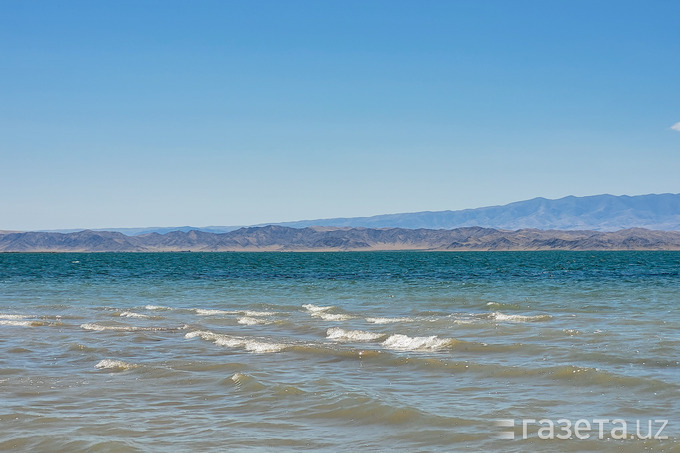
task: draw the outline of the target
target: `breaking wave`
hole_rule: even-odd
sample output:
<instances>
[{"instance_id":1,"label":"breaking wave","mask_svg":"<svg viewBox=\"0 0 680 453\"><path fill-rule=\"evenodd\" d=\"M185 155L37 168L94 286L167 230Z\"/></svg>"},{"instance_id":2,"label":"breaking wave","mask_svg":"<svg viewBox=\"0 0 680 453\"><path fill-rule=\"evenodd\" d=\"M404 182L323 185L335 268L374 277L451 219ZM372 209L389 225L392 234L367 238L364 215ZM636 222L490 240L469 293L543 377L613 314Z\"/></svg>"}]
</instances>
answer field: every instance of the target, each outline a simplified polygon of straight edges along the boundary
<instances>
[{"instance_id":1,"label":"breaking wave","mask_svg":"<svg viewBox=\"0 0 680 453\"><path fill-rule=\"evenodd\" d=\"M187 328L187 326L177 327L148 327L126 326L108 326L95 323L87 323L80 325L81 329L96 331L124 331L128 332L139 331L173 331L182 330Z\"/></svg>"},{"instance_id":2,"label":"breaking wave","mask_svg":"<svg viewBox=\"0 0 680 453\"><path fill-rule=\"evenodd\" d=\"M455 342L455 340L450 338L438 338L437 336L419 337L411 337L401 334L394 334L387 338L382 344L382 346L388 349L407 351L426 350L438 350L451 347Z\"/></svg>"},{"instance_id":3,"label":"breaking wave","mask_svg":"<svg viewBox=\"0 0 680 453\"><path fill-rule=\"evenodd\" d=\"M126 370L139 367L139 365L126 362L118 360L105 359L98 362L95 366L95 368L100 369Z\"/></svg>"},{"instance_id":4,"label":"breaking wave","mask_svg":"<svg viewBox=\"0 0 680 453\"><path fill-rule=\"evenodd\" d=\"M411 318L394 318L380 317L374 318L376 317L372 318L366 318L366 321L370 323L377 324L385 324L405 322L411 322L414 320Z\"/></svg>"},{"instance_id":5,"label":"breaking wave","mask_svg":"<svg viewBox=\"0 0 680 453\"><path fill-rule=\"evenodd\" d=\"M360 342L366 342L378 340L385 337L386 334L355 330L347 330L336 327L327 329L327 338L331 340L337 341Z\"/></svg>"},{"instance_id":6,"label":"breaking wave","mask_svg":"<svg viewBox=\"0 0 680 453\"><path fill-rule=\"evenodd\" d=\"M532 316L526 315L508 315L498 312L494 312L489 316L497 321L520 322L545 321L553 318L549 315L536 315Z\"/></svg>"},{"instance_id":7,"label":"breaking wave","mask_svg":"<svg viewBox=\"0 0 680 453\"><path fill-rule=\"evenodd\" d=\"M189 339L197 337L207 341L211 341L217 345L232 348L242 348L250 352L259 353L265 353L280 352L291 345L280 343L273 343L265 341L241 337L218 334L208 331L194 331L186 334L184 338Z\"/></svg>"},{"instance_id":8,"label":"breaking wave","mask_svg":"<svg viewBox=\"0 0 680 453\"><path fill-rule=\"evenodd\" d=\"M119 314L120 317L139 318L149 318L149 316L144 314L137 313L128 311L125 311Z\"/></svg>"}]
</instances>

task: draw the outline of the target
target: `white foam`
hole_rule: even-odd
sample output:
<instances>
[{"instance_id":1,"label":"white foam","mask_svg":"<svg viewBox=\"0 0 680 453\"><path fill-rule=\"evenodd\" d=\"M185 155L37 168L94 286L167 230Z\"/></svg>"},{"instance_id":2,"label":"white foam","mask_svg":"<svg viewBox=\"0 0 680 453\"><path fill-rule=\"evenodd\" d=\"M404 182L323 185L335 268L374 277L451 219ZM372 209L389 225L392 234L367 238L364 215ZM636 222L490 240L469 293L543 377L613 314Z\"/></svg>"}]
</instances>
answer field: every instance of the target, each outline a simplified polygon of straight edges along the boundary
<instances>
[{"instance_id":1,"label":"white foam","mask_svg":"<svg viewBox=\"0 0 680 453\"><path fill-rule=\"evenodd\" d=\"M327 329L327 338L336 341L362 342L367 341L374 341L379 339L385 337L385 334L358 330L347 330L335 327Z\"/></svg>"},{"instance_id":2,"label":"white foam","mask_svg":"<svg viewBox=\"0 0 680 453\"><path fill-rule=\"evenodd\" d=\"M520 315L507 315L499 312L495 312L491 314L492 318L498 321L519 322L543 321L553 318L549 315L536 315L532 316Z\"/></svg>"},{"instance_id":3,"label":"white foam","mask_svg":"<svg viewBox=\"0 0 680 453\"><path fill-rule=\"evenodd\" d=\"M220 310L212 309L195 309L196 314L203 316L221 315L225 314L229 315L237 313L238 312Z\"/></svg>"},{"instance_id":4,"label":"white foam","mask_svg":"<svg viewBox=\"0 0 680 453\"><path fill-rule=\"evenodd\" d=\"M411 337L401 334L394 334L387 338L382 344L385 348L399 350L437 350L451 346L455 340L450 338L438 338L437 336L421 337Z\"/></svg>"},{"instance_id":5,"label":"white foam","mask_svg":"<svg viewBox=\"0 0 680 453\"><path fill-rule=\"evenodd\" d=\"M95 368L102 369L120 369L125 370L138 367L140 365L128 363L123 361L107 359L99 361L95 366Z\"/></svg>"},{"instance_id":6,"label":"white foam","mask_svg":"<svg viewBox=\"0 0 680 453\"><path fill-rule=\"evenodd\" d=\"M250 376L247 375L239 372L238 372L234 374L233 374L230 379L234 382L238 384L242 384L245 381L251 380Z\"/></svg>"},{"instance_id":7,"label":"white foam","mask_svg":"<svg viewBox=\"0 0 680 453\"><path fill-rule=\"evenodd\" d=\"M385 324L405 322L411 322L414 320L411 318L395 318L379 317L377 318L366 318L366 321L370 323L377 324Z\"/></svg>"},{"instance_id":8,"label":"white foam","mask_svg":"<svg viewBox=\"0 0 680 453\"><path fill-rule=\"evenodd\" d=\"M167 331L187 329L187 325L178 328L168 327L147 327L125 326L106 326L94 323L86 323L79 326L85 330L102 331L125 331L129 332L134 331Z\"/></svg>"},{"instance_id":9,"label":"white foam","mask_svg":"<svg viewBox=\"0 0 680 453\"><path fill-rule=\"evenodd\" d=\"M29 321L7 320L0 320L0 325L11 326L18 326L29 327L41 324L39 324L33 321Z\"/></svg>"},{"instance_id":10,"label":"white foam","mask_svg":"<svg viewBox=\"0 0 680 453\"><path fill-rule=\"evenodd\" d=\"M125 311L119 314L120 317L139 318L149 318L149 316L144 314L136 313L128 311Z\"/></svg>"},{"instance_id":11,"label":"white foam","mask_svg":"<svg viewBox=\"0 0 680 453\"><path fill-rule=\"evenodd\" d=\"M212 309L195 309L196 314L203 316L226 315L242 315L248 317L265 317L279 314L277 312L244 310L238 311L231 311Z\"/></svg>"},{"instance_id":12,"label":"white foam","mask_svg":"<svg viewBox=\"0 0 680 453\"><path fill-rule=\"evenodd\" d=\"M265 325L273 323L272 322L272 321L246 316L238 318L238 323L244 325L254 325L261 324Z\"/></svg>"},{"instance_id":13,"label":"white foam","mask_svg":"<svg viewBox=\"0 0 680 453\"><path fill-rule=\"evenodd\" d=\"M32 318L33 316L24 315L12 314L0 314L0 319L10 319L15 320Z\"/></svg>"},{"instance_id":14,"label":"white foam","mask_svg":"<svg viewBox=\"0 0 680 453\"><path fill-rule=\"evenodd\" d=\"M313 313L326 311L335 308L334 306L318 306L311 304L306 304L302 305L302 307L309 311Z\"/></svg>"},{"instance_id":15,"label":"white foam","mask_svg":"<svg viewBox=\"0 0 680 453\"><path fill-rule=\"evenodd\" d=\"M147 310L172 310L172 308L162 306L152 305L146 305L145 308Z\"/></svg>"},{"instance_id":16,"label":"white foam","mask_svg":"<svg viewBox=\"0 0 680 453\"><path fill-rule=\"evenodd\" d=\"M314 312L310 315L313 317L320 318L326 321L343 321L355 318L351 315L343 314L334 314L322 312Z\"/></svg>"},{"instance_id":17,"label":"white foam","mask_svg":"<svg viewBox=\"0 0 680 453\"><path fill-rule=\"evenodd\" d=\"M278 315L279 314L278 312L260 311L253 311L248 310L240 312L239 313L249 317L262 317Z\"/></svg>"},{"instance_id":18,"label":"white foam","mask_svg":"<svg viewBox=\"0 0 680 453\"><path fill-rule=\"evenodd\" d=\"M242 348L248 351L256 353L260 353L279 352L288 347L289 345L281 343L274 343L253 339L226 335L218 334L208 331L194 331L186 334L185 338L189 339L197 337L207 341L211 341L220 346L232 348Z\"/></svg>"}]
</instances>

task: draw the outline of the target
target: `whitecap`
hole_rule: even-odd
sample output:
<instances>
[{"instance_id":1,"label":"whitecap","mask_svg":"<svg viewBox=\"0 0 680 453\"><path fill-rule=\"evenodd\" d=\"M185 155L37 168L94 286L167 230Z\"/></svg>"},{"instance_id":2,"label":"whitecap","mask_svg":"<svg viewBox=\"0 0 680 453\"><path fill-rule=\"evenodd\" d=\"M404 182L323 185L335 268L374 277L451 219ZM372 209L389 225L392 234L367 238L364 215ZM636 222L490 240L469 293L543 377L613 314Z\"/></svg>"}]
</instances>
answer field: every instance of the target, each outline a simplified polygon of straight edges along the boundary
<instances>
[{"instance_id":1,"label":"whitecap","mask_svg":"<svg viewBox=\"0 0 680 453\"><path fill-rule=\"evenodd\" d=\"M492 318L498 321L519 322L543 321L553 318L549 315L536 315L532 316L524 315L507 315L499 312L495 312L491 314Z\"/></svg>"},{"instance_id":2,"label":"whitecap","mask_svg":"<svg viewBox=\"0 0 680 453\"><path fill-rule=\"evenodd\" d=\"M273 323L272 322L272 321L261 319L254 318L254 317L245 316L238 319L238 323L244 325L256 325L261 324L265 325Z\"/></svg>"},{"instance_id":3,"label":"whitecap","mask_svg":"<svg viewBox=\"0 0 680 453\"><path fill-rule=\"evenodd\" d=\"M120 313L120 317L140 318L149 318L149 316L144 314L136 313L128 311L123 311L125 312Z\"/></svg>"},{"instance_id":4,"label":"whitecap","mask_svg":"<svg viewBox=\"0 0 680 453\"><path fill-rule=\"evenodd\" d=\"M335 308L334 306L317 306L313 304L306 304L302 305L302 307L309 311L314 313L317 312L321 312L329 310Z\"/></svg>"},{"instance_id":5,"label":"whitecap","mask_svg":"<svg viewBox=\"0 0 680 453\"><path fill-rule=\"evenodd\" d=\"M102 331L125 331L129 332L136 331L165 331L182 330L187 328L187 326L177 327L147 327L125 326L107 326L94 323L86 323L79 326L85 330Z\"/></svg>"},{"instance_id":6,"label":"whitecap","mask_svg":"<svg viewBox=\"0 0 680 453\"><path fill-rule=\"evenodd\" d=\"M32 318L33 316L14 314L0 314L0 319L8 319L15 320Z\"/></svg>"},{"instance_id":7,"label":"whitecap","mask_svg":"<svg viewBox=\"0 0 680 453\"><path fill-rule=\"evenodd\" d=\"M168 307L153 305L146 305L144 308L147 310L172 310L172 308Z\"/></svg>"},{"instance_id":8,"label":"whitecap","mask_svg":"<svg viewBox=\"0 0 680 453\"><path fill-rule=\"evenodd\" d=\"M310 315L313 317L320 318L326 321L343 321L355 318L351 315L343 314L334 314L322 312L314 312Z\"/></svg>"},{"instance_id":9,"label":"whitecap","mask_svg":"<svg viewBox=\"0 0 680 453\"><path fill-rule=\"evenodd\" d=\"M377 318L366 318L366 321L370 323L377 324L386 324L404 322L411 322L414 320L411 318L395 318L379 317Z\"/></svg>"},{"instance_id":10,"label":"whitecap","mask_svg":"<svg viewBox=\"0 0 680 453\"><path fill-rule=\"evenodd\" d=\"M211 341L217 345L232 348L242 348L248 351L256 353L279 352L288 347L289 345L281 343L272 343L260 340L219 334L208 331L194 331L186 334L185 338L189 339L197 337L207 341Z\"/></svg>"},{"instance_id":11,"label":"whitecap","mask_svg":"<svg viewBox=\"0 0 680 453\"><path fill-rule=\"evenodd\" d=\"M11 326L18 326L29 327L39 325L43 325L34 321L29 321L7 320L0 320L0 325Z\"/></svg>"},{"instance_id":12,"label":"whitecap","mask_svg":"<svg viewBox=\"0 0 680 453\"><path fill-rule=\"evenodd\" d=\"M335 327L327 329L327 338L336 341L362 342L365 341L374 341L386 336L387 334L356 330L347 330Z\"/></svg>"},{"instance_id":13,"label":"whitecap","mask_svg":"<svg viewBox=\"0 0 680 453\"><path fill-rule=\"evenodd\" d=\"M394 334L387 338L382 344L385 348L399 350L437 350L451 346L456 340L449 338L438 338L437 336L421 337L411 337L401 334Z\"/></svg>"},{"instance_id":14,"label":"whitecap","mask_svg":"<svg viewBox=\"0 0 680 453\"><path fill-rule=\"evenodd\" d=\"M227 315L232 315L237 313L238 312L212 309L195 309L196 314L203 316L222 315L226 314Z\"/></svg>"},{"instance_id":15,"label":"whitecap","mask_svg":"<svg viewBox=\"0 0 680 453\"><path fill-rule=\"evenodd\" d=\"M278 315L279 314L278 312L260 311L255 311L245 310L247 311L243 311L239 312L239 313L249 317L262 317Z\"/></svg>"},{"instance_id":16,"label":"whitecap","mask_svg":"<svg viewBox=\"0 0 680 453\"><path fill-rule=\"evenodd\" d=\"M95 368L102 369L115 369L126 370L140 366L138 364L133 364L118 360L105 359L98 362L95 366Z\"/></svg>"}]
</instances>

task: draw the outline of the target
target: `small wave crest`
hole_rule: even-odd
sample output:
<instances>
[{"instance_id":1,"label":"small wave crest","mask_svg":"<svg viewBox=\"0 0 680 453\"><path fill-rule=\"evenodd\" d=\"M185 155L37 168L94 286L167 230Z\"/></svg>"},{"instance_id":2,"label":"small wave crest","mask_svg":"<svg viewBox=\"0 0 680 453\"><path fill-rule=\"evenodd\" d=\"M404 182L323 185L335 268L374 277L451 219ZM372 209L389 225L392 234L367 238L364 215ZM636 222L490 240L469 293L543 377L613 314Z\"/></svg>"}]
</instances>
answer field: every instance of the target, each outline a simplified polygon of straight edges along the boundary
<instances>
[{"instance_id":1,"label":"small wave crest","mask_svg":"<svg viewBox=\"0 0 680 453\"><path fill-rule=\"evenodd\" d=\"M146 310L155 311L153 310L163 311L167 311L172 310L172 308L163 306L153 305L147 305L144 307Z\"/></svg>"},{"instance_id":2,"label":"small wave crest","mask_svg":"<svg viewBox=\"0 0 680 453\"><path fill-rule=\"evenodd\" d=\"M45 323L40 321L29 321L23 320L25 321L13 320L6 320L0 319L0 325L8 326L35 327L36 327L45 325Z\"/></svg>"},{"instance_id":3,"label":"small wave crest","mask_svg":"<svg viewBox=\"0 0 680 453\"><path fill-rule=\"evenodd\" d=\"M247 374L239 372L235 372L230 378L229 376L227 383L233 385L239 389L243 390L254 391L262 390L266 387L259 382L253 377Z\"/></svg>"},{"instance_id":4,"label":"small wave crest","mask_svg":"<svg viewBox=\"0 0 680 453\"><path fill-rule=\"evenodd\" d=\"M360 342L374 341L382 338L386 336L386 334L371 332L356 330L347 330L335 327L327 329L327 338L331 340L337 341Z\"/></svg>"},{"instance_id":5,"label":"small wave crest","mask_svg":"<svg viewBox=\"0 0 680 453\"><path fill-rule=\"evenodd\" d=\"M241 317L237 320L238 324L247 325L257 325L259 324L263 325L267 325L272 323L273 322L265 319L261 319L248 316L243 316L245 317Z\"/></svg>"},{"instance_id":6,"label":"small wave crest","mask_svg":"<svg viewBox=\"0 0 680 453\"><path fill-rule=\"evenodd\" d=\"M0 319L11 320L15 320L28 319L34 317L32 316L16 314L0 314Z\"/></svg>"},{"instance_id":7,"label":"small wave crest","mask_svg":"<svg viewBox=\"0 0 680 453\"><path fill-rule=\"evenodd\" d=\"M322 312L315 312L311 314L312 317L319 318L325 321L346 321L355 317L347 314L338 314Z\"/></svg>"},{"instance_id":8,"label":"small wave crest","mask_svg":"<svg viewBox=\"0 0 680 453\"><path fill-rule=\"evenodd\" d=\"M149 316L144 314L137 313L128 311L123 311L125 312L121 312L119 316L121 317L138 318L149 318Z\"/></svg>"},{"instance_id":9,"label":"small wave crest","mask_svg":"<svg viewBox=\"0 0 680 453\"><path fill-rule=\"evenodd\" d=\"M491 318L497 321L520 322L524 322L545 321L553 318L549 315L532 315L534 316L526 315L509 315L498 312L490 313Z\"/></svg>"},{"instance_id":10,"label":"small wave crest","mask_svg":"<svg viewBox=\"0 0 680 453\"><path fill-rule=\"evenodd\" d=\"M279 314L278 312L263 311L241 310L230 311L226 310L212 309L194 309L195 313L202 316L227 315L240 315L248 317L262 317L273 316Z\"/></svg>"},{"instance_id":11,"label":"small wave crest","mask_svg":"<svg viewBox=\"0 0 680 453\"><path fill-rule=\"evenodd\" d=\"M439 350L445 348L450 347L454 344L455 340L451 338L440 338L436 336L420 337L411 337L401 334L394 334L387 338L382 344L383 347L390 349L406 351L425 350Z\"/></svg>"},{"instance_id":12,"label":"small wave crest","mask_svg":"<svg viewBox=\"0 0 680 453\"><path fill-rule=\"evenodd\" d=\"M301 306L306 309L308 311L314 313L327 311L332 309L336 307L332 306L319 306L312 304L305 304Z\"/></svg>"},{"instance_id":13,"label":"small wave crest","mask_svg":"<svg viewBox=\"0 0 680 453\"><path fill-rule=\"evenodd\" d=\"M197 337L207 341L211 341L217 345L232 348L242 348L250 352L259 353L266 353L279 352L290 346L282 343L275 343L254 339L218 334L208 331L194 331L186 334L185 338L189 339Z\"/></svg>"},{"instance_id":14,"label":"small wave crest","mask_svg":"<svg viewBox=\"0 0 680 453\"><path fill-rule=\"evenodd\" d=\"M100 369L128 370L130 369L139 367L139 365L117 360L108 359L104 359L99 362L95 365L95 368Z\"/></svg>"},{"instance_id":15,"label":"small wave crest","mask_svg":"<svg viewBox=\"0 0 680 453\"><path fill-rule=\"evenodd\" d=\"M96 331L124 331L128 332L139 331L171 331L182 330L187 328L187 326L177 327L148 327L126 326L117 325L115 326L111 326L103 325L95 323L87 323L79 325L82 329Z\"/></svg>"},{"instance_id":16,"label":"small wave crest","mask_svg":"<svg viewBox=\"0 0 680 453\"><path fill-rule=\"evenodd\" d=\"M366 318L366 321L370 323L377 324L385 324L405 322L411 322L414 320L411 318L394 318L382 317L379 317L375 318Z\"/></svg>"},{"instance_id":17,"label":"small wave crest","mask_svg":"<svg viewBox=\"0 0 680 453\"><path fill-rule=\"evenodd\" d=\"M231 311L220 310L212 309L195 309L195 313L202 316L225 315L223 314L230 315L235 314L235 312Z\"/></svg>"},{"instance_id":18,"label":"small wave crest","mask_svg":"<svg viewBox=\"0 0 680 453\"><path fill-rule=\"evenodd\" d=\"M247 310L243 311L237 312L238 314L242 314L248 317L259 317L274 316L279 314L279 312L261 311L256 311Z\"/></svg>"}]
</instances>

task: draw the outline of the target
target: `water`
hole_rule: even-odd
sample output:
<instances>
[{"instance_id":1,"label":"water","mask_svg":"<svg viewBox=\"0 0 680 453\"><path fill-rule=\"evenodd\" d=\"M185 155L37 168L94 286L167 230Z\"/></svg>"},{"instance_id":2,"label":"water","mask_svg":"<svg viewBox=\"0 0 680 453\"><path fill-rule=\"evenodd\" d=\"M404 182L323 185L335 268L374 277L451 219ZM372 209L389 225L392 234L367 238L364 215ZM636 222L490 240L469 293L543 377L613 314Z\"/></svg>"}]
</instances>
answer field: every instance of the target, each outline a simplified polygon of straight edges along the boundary
<instances>
[{"instance_id":1,"label":"water","mask_svg":"<svg viewBox=\"0 0 680 453\"><path fill-rule=\"evenodd\" d=\"M415 451L680 451L680 252L472 252L462 253L366 252L346 253L3 254L0 263L0 450L49 451L214 451L234 450ZM590 422L589 438L557 439L561 419ZM659 439L636 439L636 423L655 434L662 421L669 420ZM527 422L526 440L522 430L522 419L553 420L555 435L537 430L549 423ZM615 418L627 422L626 440L616 430ZM513 419L514 429L497 425L502 419ZM601 437L592 420L604 419ZM511 429L515 439L500 438Z\"/></svg>"}]
</instances>

